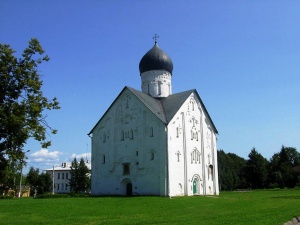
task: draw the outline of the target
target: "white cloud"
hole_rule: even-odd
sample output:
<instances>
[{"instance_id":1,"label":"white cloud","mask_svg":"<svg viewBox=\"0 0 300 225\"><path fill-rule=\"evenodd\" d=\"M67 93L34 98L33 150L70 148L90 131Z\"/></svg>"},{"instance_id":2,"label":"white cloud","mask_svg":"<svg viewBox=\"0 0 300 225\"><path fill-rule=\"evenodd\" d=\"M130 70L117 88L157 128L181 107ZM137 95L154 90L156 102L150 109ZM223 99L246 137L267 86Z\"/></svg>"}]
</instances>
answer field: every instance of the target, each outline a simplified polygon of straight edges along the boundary
<instances>
[{"instance_id":1,"label":"white cloud","mask_svg":"<svg viewBox=\"0 0 300 225\"><path fill-rule=\"evenodd\" d=\"M77 160L80 160L82 157L85 161L86 159L90 161L91 161L91 153L84 153L80 154L72 154L72 160L73 160L75 156Z\"/></svg>"},{"instance_id":2,"label":"white cloud","mask_svg":"<svg viewBox=\"0 0 300 225\"><path fill-rule=\"evenodd\" d=\"M59 161L59 156L64 154L58 151L53 151L51 152L47 150L49 149L42 149L40 150L35 152L31 154L30 153L29 162L39 163L50 164L55 163Z\"/></svg>"}]
</instances>

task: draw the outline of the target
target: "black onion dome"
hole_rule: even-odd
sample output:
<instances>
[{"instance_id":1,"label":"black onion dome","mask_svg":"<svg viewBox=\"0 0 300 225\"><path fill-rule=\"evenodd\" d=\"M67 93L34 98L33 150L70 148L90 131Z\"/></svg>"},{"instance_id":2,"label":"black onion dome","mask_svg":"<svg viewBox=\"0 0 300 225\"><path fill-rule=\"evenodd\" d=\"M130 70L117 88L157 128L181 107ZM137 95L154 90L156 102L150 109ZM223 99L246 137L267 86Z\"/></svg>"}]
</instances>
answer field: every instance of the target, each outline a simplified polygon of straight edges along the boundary
<instances>
[{"instance_id":1,"label":"black onion dome","mask_svg":"<svg viewBox=\"0 0 300 225\"><path fill-rule=\"evenodd\" d=\"M172 75L173 68L173 64L171 58L162 50L158 47L157 43L155 43L155 44L142 58L139 64L140 75L141 74L144 72L152 70L165 70L171 73Z\"/></svg>"}]
</instances>

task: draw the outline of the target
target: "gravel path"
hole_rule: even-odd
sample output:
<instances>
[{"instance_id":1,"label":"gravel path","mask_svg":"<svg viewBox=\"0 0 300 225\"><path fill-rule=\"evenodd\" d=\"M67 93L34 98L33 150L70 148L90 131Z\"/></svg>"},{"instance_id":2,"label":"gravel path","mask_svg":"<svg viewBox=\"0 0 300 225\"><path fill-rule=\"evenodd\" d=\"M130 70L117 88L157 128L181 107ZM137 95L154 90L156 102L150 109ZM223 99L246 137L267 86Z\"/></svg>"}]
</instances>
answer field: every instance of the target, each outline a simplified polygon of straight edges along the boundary
<instances>
[{"instance_id":1,"label":"gravel path","mask_svg":"<svg viewBox=\"0 0 300 225\"><path fill-rule=\"evenodd\" d=\"M295 217L291 220L283 224L284 225L300 225L300 216L296 217Z\"/></svg>"}]
</instances>

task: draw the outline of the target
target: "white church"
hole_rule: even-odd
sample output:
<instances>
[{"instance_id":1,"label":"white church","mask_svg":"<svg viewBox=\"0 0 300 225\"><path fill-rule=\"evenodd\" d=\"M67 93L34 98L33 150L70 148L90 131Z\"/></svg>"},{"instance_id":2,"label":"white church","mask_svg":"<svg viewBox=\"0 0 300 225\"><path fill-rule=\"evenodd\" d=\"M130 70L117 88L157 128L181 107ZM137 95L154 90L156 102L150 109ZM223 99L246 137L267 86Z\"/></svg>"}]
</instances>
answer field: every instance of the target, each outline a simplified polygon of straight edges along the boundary
<instances>
[{"instance_id":1,"label":"white church","mask_svg":"<svg viewBox=\"0 0 300 225\"><path fill-rule=\"evenodd\" d=\"M172 78L173 64L171 58L160 48L155 39L155 44L142 58L139 64L142 91L125 86L121 92L89 133L92 141L92 160L91 191L93 195L145 195L172 196L215 195L219 194L216 136L218 132L203 103L196 89L172 94Z\"/></svg>"}]
</instances>

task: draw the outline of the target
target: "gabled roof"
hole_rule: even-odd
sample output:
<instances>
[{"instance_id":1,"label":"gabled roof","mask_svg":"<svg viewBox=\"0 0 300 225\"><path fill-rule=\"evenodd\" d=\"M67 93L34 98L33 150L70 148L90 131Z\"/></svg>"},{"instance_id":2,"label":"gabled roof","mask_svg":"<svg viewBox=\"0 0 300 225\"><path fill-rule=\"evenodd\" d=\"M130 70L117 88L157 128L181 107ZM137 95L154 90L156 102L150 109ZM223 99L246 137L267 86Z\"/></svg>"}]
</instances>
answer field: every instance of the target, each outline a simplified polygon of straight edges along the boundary
<instances>
[{"instance_id":1,"label":"gabled roof","mask_svg":"<svg viewBox=\"0 0 300 225\"><path fill-rule=\"evenodd\" d=\"M159 99L154 98L151 96L145 93L127 86L126 85L108 109L93 128L89 133L88 135L92 133L94 129L104 116L109 110L118 98L126 89L133 93L147 108L163 122L167 125L172 119L186 100L189 96L193 93L197 96L200 101L201 105L212 125L215 133L219 133L218 132L206 109L206 108L201 99L199 95L195 89L190 90L174 94L171 95L165 98Z\"/></svg>"}]
</instances>

